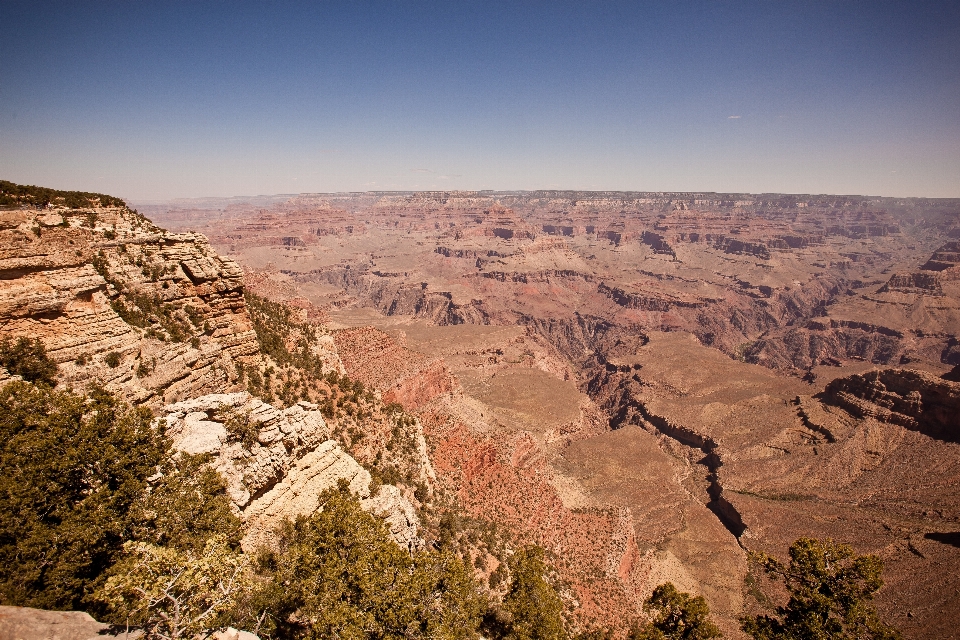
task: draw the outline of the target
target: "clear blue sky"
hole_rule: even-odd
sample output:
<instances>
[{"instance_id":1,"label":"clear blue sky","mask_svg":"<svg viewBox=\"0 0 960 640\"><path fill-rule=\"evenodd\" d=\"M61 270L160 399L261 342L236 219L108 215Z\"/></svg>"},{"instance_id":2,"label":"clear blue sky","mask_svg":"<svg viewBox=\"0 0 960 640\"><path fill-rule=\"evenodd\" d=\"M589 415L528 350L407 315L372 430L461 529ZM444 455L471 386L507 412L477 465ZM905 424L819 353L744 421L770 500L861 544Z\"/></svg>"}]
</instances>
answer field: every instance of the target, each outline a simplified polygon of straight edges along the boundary
<instances>
[{"instance_id":1,"label":"clear blue sky","mask_svg":"<svg viewBox=\"0 0 960 640\"><path fill-rule=\"evenodd\" d=\"M118 1L58 2L3 0L0 17L0 179L101 192L137 200L322 191L437 189L534 189L545 188L822 193L960 197L960 2L576 2L286 2Z\"/></svg>"}]
</instances>

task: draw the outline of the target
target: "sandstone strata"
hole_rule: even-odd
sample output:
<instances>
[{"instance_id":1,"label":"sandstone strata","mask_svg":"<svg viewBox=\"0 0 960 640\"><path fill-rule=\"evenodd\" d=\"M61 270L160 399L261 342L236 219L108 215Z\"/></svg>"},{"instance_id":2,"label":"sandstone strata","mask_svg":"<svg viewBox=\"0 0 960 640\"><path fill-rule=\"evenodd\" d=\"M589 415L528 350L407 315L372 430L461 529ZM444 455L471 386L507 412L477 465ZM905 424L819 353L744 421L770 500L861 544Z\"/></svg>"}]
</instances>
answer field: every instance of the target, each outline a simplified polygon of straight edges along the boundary
<instances>
[{"instance_id":1,"label":"sandstone strata","mask_svg":"<svg viewBox=\"0 0 960 640\"><path fill-rule=\"evenodd\" d=\"M230 387L236 380L236 364L259 362L260 355L242 299L242 272L233 261L218 257L202 235L167 233L125 207L87 210L11 211L0 213L0 336L28 336L42 339L51 357L61 365L61 379L77 387L96 382L133 401L158 406L166 402Z\"/></svg>"},{"instance_id":2,"label":"sandstone strata","mask_svg":"<svg viewBox=\"0 0 960 640\"><path fill-rule=\"evenodd\" d=\"M349 298L321 289L332 284L357 301L389 315L412 315L439 324L476 323L510 324L549 316L564 320L575 312L610 316L654 330L684 330L731 355L779 369L806 369L834 362L866 361L892 366L905 362L939 363L946 344L960 332L955 242L942 242L946 230L955 223L956 201L900 200L855 197L557 191L518 193L329 194L294 198L269 210L252 209L210 229L217 246L255 266L270 266L300 283L309 283L332 304L350 304ZM205 212L196 209L187 217L202 228ZM293 246L281 238L299 238ZM603 296L621 308L603 304Z\"/></svg>"},{"instance_id":3,"label":"sandstone strata","mask_svg":"<svg viewBox=\"0 0 960 640\"><path fill-rule=\"evenodd\" d=\"M960 442L960 384L917 371L897 369L886 369L837 379L828 384L822 395L825 401L840 407L859 418L873 418L879 421L902 426L948 442Z\"/></svg>"}]
</instances>

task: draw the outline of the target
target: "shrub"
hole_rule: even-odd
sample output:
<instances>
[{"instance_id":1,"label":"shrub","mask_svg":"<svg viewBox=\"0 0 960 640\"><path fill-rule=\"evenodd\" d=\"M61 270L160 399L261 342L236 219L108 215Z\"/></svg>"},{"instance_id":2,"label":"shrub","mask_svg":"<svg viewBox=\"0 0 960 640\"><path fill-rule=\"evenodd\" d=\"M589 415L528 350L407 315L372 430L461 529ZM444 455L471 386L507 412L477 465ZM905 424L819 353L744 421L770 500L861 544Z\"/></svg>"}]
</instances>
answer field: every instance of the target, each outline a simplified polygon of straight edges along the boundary
<instances>
[{"instance_id":1,"label":"shrub","mask_svg":"<svg viewBox=\"0 0 960 640\"><path fill-rule=\"evenodd\" d=\"M563 604L556 590L547 578L547 568L542 547L528 546L514 554L509 560L511 582L500 608L488 615L484 622L487 634L507 640L558 640L566 638L562 616Z\"/></svg>"},{"instance_id":2,"label":"shrub","mask_svg":"<svg viewBox=\"0 0 960 640\"><path fill-rule=\"evenodd\" d=\"M13 343L8 337L0 341L0 363L10 374L19 376L27 382L43 383L52 386L56 385L57 364L48 357L43 343L38 339L31 339L24 337L20 337Z\"/></svg>"},{"instance_id":3,"label":"shrub","mask_svg":"<svg viewBox=\"0 0 960 640\"><path fill-rule=\"evenodd\" d=\"M703 596L694 597L687 593L678 591L673 584L668 582L658 586L644 604L644 610L653 613L653 619L645 626L632 629L629 635L629 640L706 640L722 637L720 630L709 618L709 608Z\"/></svg>"},{"instance_id":4,"label":"shrub","mask_svg":"<svg viewBox=\"0 0 960 640\"><path fill-rule=\"evenodd\" d=\"M229 441L238 442L242 444L244 448L249 449L258 441L260 426L258 422L252 421L248 412L244 412L234 409L224 412L224 425L227 431Z\"/></svg>"},{"instance_id":5,"label":"shrub","mask_svg":"<svg viewBox=\"0 0 960 640\"><path fill-rule=\"evenodd\" d=\"M194 455L180 453L175 457L166 457L160 466L160 478L153 483L149 492L142 495L133 513L132 538L158 545L200 551L212 535L219 535L231 549L238 549L242 533L242 526L238 517L234 515L224 479L208 465L210 458L208 454Z\"/></svg>"},{"instance_id":6,"label":"shrub","mask_svg":"<svg viewBox=\"0 0 960 640\"><path fill-rule=\"evenodd\" d=\"M290 638L364 637L381 638L477 638L481 612L485 605L468 568L453 554L433 551L410 554L391 540L383 522L362 510L357 499L351 495L344 481L339 486L322 494L323 511L285 523L278 531L278 550L261 552L257 563L260 573L270 576L270 581L259 597L266 603L278 636Z\"/></svg>"},{"instance_id":7,"label":"shrub","mask_svg":"<svg viewBox=\"0 0 960 640\"><path fill-rule=\"evenodd\" d=\"M760 615L741 619L741 629L754 638L766 640L775 638L796 639L816 638L826 640L853 638L880 640L892 640L900 637L899 632L880 621L872 604L873 597L883 584L881 577L883 565L879 557L870 555L857 557L850 546L801 537L791 546L789 566L767 555L755 555L767 575L774 579L782 579L790 597L787 603L776 608L774 615Z\"/></svg>"},{"instance_id":8,"label":"shrub","mask_svg":"<svg viewBox=\"0 0 960 640\"><path fill-rule=\"evenodd\" d=\"M202 550L198 551L160 547L149 543L128 541L124 546L124 556L96 597L127 625L141 627L147 640L177 640L184 638L206 637L209 631L227 625L239 603L252 588L248 570L248 557L231 549L222 536L215 536L207 541Z\"/></svg>"},{"instance_id":9,"label":"shrub","mask_svg":"<svg viewBox=\"0 0 960 640\"><path fill-rule=\"evenodd\" d=\"M87 397L25 382L13 382L0 389L0 603L49 609L86 609L97 606L90 596L105 583L107 571L121 557L124 542L136 540L177 550L198 552L212 536L220 535L231 550L239 546L240 522L232 512L223 479L207 466L205 457L182 454L171 459L170 445L160 429L153 429L150 410L130 408L102 390L95 390Z\"/></svg>"},{"instance_id":10,"label":"shrub","mask_svg":"<svg viewBox=\"0 0 960 640\"><path fill-rule=\"evenodd\" d=\"M192 325L196 327L201 327L204 320L203 314L191 305L185 305L183 309Z\"/></svg>"},{"instance_id":11,"label":"shrub","mask_svg":"<svg viewBox=\"0 0 960 640\"><path fill-rule=\"evenodd\" d=\"M121 357L119 353L115 351L113 351L106 354L104 361L110 368L114 368L118 367L121 361Z\"/></svg>"},{"instance_id":12,"label":"shrub","mask_svg":"<svg viewBox=\"0 0 960 640\"><path fill-rule=\"evenodd\" d=\"M21 185L0 179L0 205L10 206L23 205L29 205L41 207L51 204L64 206L73 209L95 206L125 206L124 200L103 194L77 191L64 191L30 185Z\"/></svg>"},{"instance_id":13,"label":"shrub","mask_svg":"<svg viewBox=\"0 0 960 640\"><path fill-rule=\"evenodd\" d=\"M137 367L135 372L138 377L142 378L148 376L152 372L153 368L152 364L148 364L145 360L141 359Z\"/></svg>"},{"instance_id":14,"label":"shrub","mask_svg":"<svg viewBox=\"0 0 960 640\"><path fill-rule=\"evenodd\" d=\"M115 559L132 529L131 512L146 488L146 478L154 474L167 448L167 441L150 428L151 416L147 409L130 409L104 392L96 390L90 398L18 381L0 389L0 599L6 604L53 609L78 609Z\"/></svg>"}]
</instances>

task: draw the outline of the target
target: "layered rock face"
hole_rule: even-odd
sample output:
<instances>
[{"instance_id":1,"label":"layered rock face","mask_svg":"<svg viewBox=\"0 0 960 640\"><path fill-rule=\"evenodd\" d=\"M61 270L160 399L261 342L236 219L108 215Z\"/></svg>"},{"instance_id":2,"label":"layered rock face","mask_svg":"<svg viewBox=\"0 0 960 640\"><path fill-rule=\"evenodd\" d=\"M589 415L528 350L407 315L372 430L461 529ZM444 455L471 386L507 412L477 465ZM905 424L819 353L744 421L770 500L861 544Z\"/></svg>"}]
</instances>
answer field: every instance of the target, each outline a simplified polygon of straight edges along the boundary
<instances>
[{"instance_id":1,"label":"layered rock face","mask_svg":"<svg viewBox=\"0 0 960 640\"><path fill-rule=\"evenodd\" d=\"M891 366L909 362L939 363L948 343L960 333L960 294L954 243L942 241L956 222L957 200L903 200L850 197L714 194L577 192L486 193L303 195L273 207L231 211L231 218L207 227L216 245L253 268L274 267L300 283L312 285L319 299L336 307L358 303L391 315L411 315L438 324L506 324L592 314L653 330L685 330L729 355L777 369L809 369L839 362L864 361ZM205 229L208 213L156 210L161 218Z\"/></svg>"},{"instance_id":2,"label":"layered rock face","mask_svg":"<svg viewBox=\"0 0 960 640\"><path fill-rule=\"evenodd\" d=\"M156 227L141 216L125 208L43 211L23 210L0 213L0 336L41 338L50 356L61 365L62 380L80 388L93 381L135 402L158 406L169 401L231 387L236 381L236 364L259 362L259 349L242 301L242 273L235 262L218 257L202 235L168 233Z\"/></svg>"},{"instance_id":3,"label":"layered rock face","mask_svg":"<svg viewBox=\"0 0 960 640\"><path fill-rule=\"evenodd\" d=\"M227 480L229 496L245 523L244 549L252 551L272 540L272 531L285 519L313 513L320 508L319 497L324 490L335 487L341 479L347 482L352 492L359 496L363 508L385 519L394 540L410 550L424 546L418 535L419 520L411 503L393 485L383 485L371 496L369 473L331 437L325 421L315 405L303 401L282 411L246 393L212 394L166 406L162 411L168 433L177 449L191 454L208 453L214 456L213 467ZM245 442L242 433L249 433Z\"/></svg>"},{"instance_id":4,"label":"layered rock face","mask_svg":"<svg viewBox=\"0 0 960 640\"><path fill-rule=\"evenodd\" d=\"M270 532L283 518L309 514L318 509L317 496L344 478L370 511L384 518L398 543L412 549L421 546L415 509L399 489L385 484L370 496L370 474L337 443L316 405L301 403L281 410L244 392L212 393L242 389L240 371L261 365L262 355L243 299L243 273L234 261L218 256L201 234L165 232L129 208L112 208L0 211L0 338L39 338L58 365L60 382L79 388L98 383L131 403L146 404L161 414L180 451L214 454L214 467L225 477L232 502L247 524L246 547L268 543ZM310 346L330 370L344 372L331 335L320 335ZM302 322L322 323L307 300L302 300L297 316ZM10 377L0 369L0 381Z\"/></svg>"},{"instance_id":5,"label":"layered rock face","mask_svg":"<svg viewBox=\"0 0 960 640\"><path fill-rule=\"evenodd\" d=\"M177 448L191 454L209 453L217 455L216 467L227 480L231 499L238 510L247 507L253 495L261 495L285 476L294 461L316 448L330 436L325 420L313 404L300 403L282 411L244 392L229 394L212 394L166 406L162 409L167 431Z\"/></svg>"},{"instance_id":6,"label":"layered rock face","mask_svg":"<svg viewBox=\"0 0 960 640\"><path fill-rule=\"evenodd\" d=\"M886 369L837 379L828 384L822 395L824 401L844 409L858 418L873 418L879 421L899 425L948 442L960 442L960 384L917 371L893 369Z\"/></svg>"},{"instance_id":7,"label":"layered rock face","mask_svg":"<svg viewBox=\"0 0 960 640\"><path fill-rule=\"evenodd\" d=\"M875 553L885 561L885 587L879 600L883 615L911 637L940 637L949 634L939 612L955 609L958 595L954 571L957 561L952 535L960 522L958 486L960 467L960 448L944 434L957 430L957 383L911 370L871 371L834 380L815 398L810 384L776 375L755 365L732 362L688 335L652 333L630 358L622 356L590 382L593 397L608 402L619 429L563 451L567 471L613 503L664 507L672 490L685 490L724 526L726 538L749 550L782 555L792 541L803 536L844 540L862 553ZM724 535L717 536L711 550L680 544L683 537L671 532L662 544L675 551L685 567L696 567L701 590L711 598L710 582L736 570L736 555L722 557ZM658 450L671 455L677 481L655 467ZM663 478L653 492L624 479L636 473L638 482ZM660 523L676 522L674 514L657 514ZM695 512L688 507L682 521L690 523ZM699 523L693 530L703 537L708 529ZM653 451L641 448L652 437ZM706 572L708 557L717 564Z\"/></svg>"},{"instance_id":8,"label":"layered rock face","mask_svg":"<svg viewBox=\"0 0 960 640\"><path fill-rule=\"evenodd\" d=\"M321 365L299 373L323 393L340 401L344 389L354 394L346 416L333 404L324 407L332 417L329 425L316 404L303 401L282 409L242 391L246 374L291 371L263 354L244 300L243 273L234 261L218 256L202 234L165 232L129 208L0 211L0 339L39 338L59 368L57 388L101 385L125 401L151 407L179 453L211 455L211 466L225 478L232 505L244 523L243 549L250 552L272 543L275 529L285 519L312 514L321 509L320 494L345 481L364 509L383 520L396 543L411 552L425 548L413 495L429 496L436 480L419 423L394 409L387 411L378 398L347 381L337 394L330 390L345 370L333 338L325 329L326 315L304 298L284 300L302 334L287 336L294 343L308 337L310 353ZM79 612L47 612L1 607L0 636L89 639L106 627ZM427 402L456 383L440 362L408 370L407 382L392 389L386 401ZM381 484L356 458L367 464L383 461L426 494L415 494L413 486ZM254 637L229 628L215 635L219 638ZM416 380L424 370L436 374L429 385ZM394 452L385 451L388 442L402 445ZM11 377L0 367L0 385Z\"/></svg>"},{"instance_id":9,"label":"layered rock face","mask_svg":"<svg viewBox=\"0 0 960 640\"><path fill-rule=\"evenodd\" d=\"M588 447L593 438L609 430L601 412L563 376L571 375L567 366L532 334L518 327L420 327L403 324L379 330L369 328L347 329L334 333L348 373L416 412L422 425L437 486L454 495L467 515L503 526L520 542L540 544L551 551L577 605L576 619L585 626L629 619L637 614L645 597L661 582L669 580L689 590L708 593L728 632L736 630L732 620L741 605L738 592L739 568L724 577L716 566L709 577L701 570L689 571L683 563L691 558L688 550L655 548L675 531L676 517L660 523L663 515L677 509L681 520L694 521L721 538L728 535L706 507L679 493L668 492L660 505L611 504L592 495L569 470L563 457L570 448ZM743 551L727 541L719 557L742 564ZM655 466L660 481L669 482L677 470L661 458ZM403 398L396 392L409 386L425 392Z\"/></svg>"}]
</instances>

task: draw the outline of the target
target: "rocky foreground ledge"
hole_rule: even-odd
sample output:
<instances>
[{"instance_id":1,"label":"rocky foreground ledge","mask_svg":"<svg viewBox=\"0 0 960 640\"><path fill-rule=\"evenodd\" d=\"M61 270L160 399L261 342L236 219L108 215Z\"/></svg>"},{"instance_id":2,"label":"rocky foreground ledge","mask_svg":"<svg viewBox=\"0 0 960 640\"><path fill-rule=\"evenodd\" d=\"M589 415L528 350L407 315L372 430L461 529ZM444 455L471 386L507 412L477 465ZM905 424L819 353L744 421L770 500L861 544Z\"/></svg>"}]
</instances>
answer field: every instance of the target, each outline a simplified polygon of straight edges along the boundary
<instances>
[{"instance_id":1,"label":"rocky foreground ledge","mask_svg":"<svg viewBox=\"0 0 960 640\"><path fill-rule=\"evenodd\" d=\"M51 611L22 607L0 606L0 638L7 640L102 640L115 638L125 640L134 640L142 636L141 631L112 630L111 626L97 621L87 613L76 611ZM228 628L212 634L214 640L259 640L257 636L249 632Z\"/></svg>"}]
</instances>

